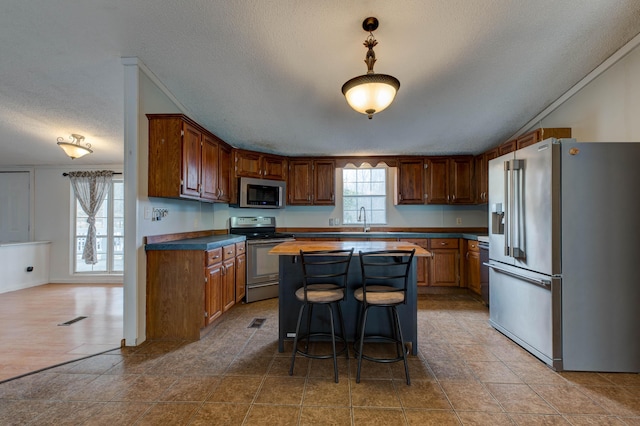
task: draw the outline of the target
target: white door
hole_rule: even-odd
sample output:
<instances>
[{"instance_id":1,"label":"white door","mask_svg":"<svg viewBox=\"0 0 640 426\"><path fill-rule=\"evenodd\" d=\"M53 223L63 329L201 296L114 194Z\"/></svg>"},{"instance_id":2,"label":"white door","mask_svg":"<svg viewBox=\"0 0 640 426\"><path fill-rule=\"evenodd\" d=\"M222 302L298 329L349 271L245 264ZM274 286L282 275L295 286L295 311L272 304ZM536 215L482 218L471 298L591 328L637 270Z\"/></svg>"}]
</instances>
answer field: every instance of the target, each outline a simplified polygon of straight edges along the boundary
<instances>
[{"instance_id":1,"label":"white door","mask_svg":"<svg viewBox=\"0 0 640 426\"><path fill-rule=\"evenodd\" d=\"M0 172L0 242L24 242L30 240L29 232L30 214L30 172Z\"/></svg>"}]
</instances>

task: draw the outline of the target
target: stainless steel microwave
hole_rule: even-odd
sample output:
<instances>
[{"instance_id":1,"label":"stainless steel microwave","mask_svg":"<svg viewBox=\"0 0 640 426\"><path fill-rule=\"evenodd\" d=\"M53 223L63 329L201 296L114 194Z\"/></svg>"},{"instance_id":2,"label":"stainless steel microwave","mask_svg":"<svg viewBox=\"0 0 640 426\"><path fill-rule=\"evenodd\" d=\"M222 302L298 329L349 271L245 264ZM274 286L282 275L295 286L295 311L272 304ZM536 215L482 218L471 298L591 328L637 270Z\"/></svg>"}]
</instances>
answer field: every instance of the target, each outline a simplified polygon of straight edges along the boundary
<instances>
[{"instance_id":1,"label":"stainless steel microwave","mask_svg":"<svg viewBox=\"0 0 640 426\"><path fill-rule=\"evenodd\" d=\"M238 192L238 202L237 207L246 208L271 208L275 209L284 207L285 201L286 185L284 181L241 177L238 180L239 185Z\"/></svg>"}]
</instances>

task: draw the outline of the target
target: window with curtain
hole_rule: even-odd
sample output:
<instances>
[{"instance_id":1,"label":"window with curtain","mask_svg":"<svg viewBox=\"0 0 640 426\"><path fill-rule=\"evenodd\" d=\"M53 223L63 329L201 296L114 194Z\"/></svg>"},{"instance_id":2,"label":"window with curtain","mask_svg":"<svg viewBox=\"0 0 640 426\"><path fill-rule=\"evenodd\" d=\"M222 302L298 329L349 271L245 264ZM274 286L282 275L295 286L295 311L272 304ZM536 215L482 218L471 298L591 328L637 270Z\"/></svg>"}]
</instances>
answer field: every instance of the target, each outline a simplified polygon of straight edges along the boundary
<instances>
[{"instance_id":1,"label":"window with curtain","mask_svg":"<svg viewBox=\"0 0 640 426\"><path fill-rule=\"evenodd\" d=\"M382 225L386 224L387 176L387 167L361 167L359 168L346 168L342 170L343 190L342 196L343 200L343 224L347 225L364 224L357 221L361 207L365 207L367 224Z\"/></svg>"},{"instance_id":2,"label":"window with curtain","mask_svg":"<svg viewBox=\"0 0 640 426\"><path fill-rule=\"evenodd\" d=\"M96 264L88 264L82 259L86 239L88 224L87 215L81 207L79 201L75 200L74 262L74 273L95 273L119 275L123 273L124 261L124 185L123 181L114 179L111 186L95 217L96 237Z\"/></svg>"}]
</instances>

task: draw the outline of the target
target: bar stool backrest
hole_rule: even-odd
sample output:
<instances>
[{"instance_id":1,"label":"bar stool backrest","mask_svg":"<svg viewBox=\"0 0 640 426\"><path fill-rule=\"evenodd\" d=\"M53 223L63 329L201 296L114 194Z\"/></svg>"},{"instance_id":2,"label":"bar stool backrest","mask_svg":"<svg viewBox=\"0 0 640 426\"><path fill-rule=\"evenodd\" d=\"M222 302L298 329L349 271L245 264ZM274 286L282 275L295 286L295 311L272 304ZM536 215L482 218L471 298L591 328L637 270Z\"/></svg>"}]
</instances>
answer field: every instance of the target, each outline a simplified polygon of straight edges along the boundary
<instances>
[{"instance_id":1,"label":"bar stool backrest","mask_svg":"<svg viewBox=\"0 0 640 426\"><path fill-rule=\"evenodd\" d=\"M406 304L406 300L411 264L415 253L415 249L410 250L388 250L364 252L360 251L359 254L362 276L363 302L367 304L367 293L376 292L403 292L403 297L402 304Z\"/></svg>"},{"instance_id":2,"label":"bar stool backrest","mask_svg":"<svg viewBox=\"0 0 640 426\"><path fill-rule=\"evenodd\" d=\"M323 291L329 288L346 288L349 269L354 249L352 248L348 250L328 250L306 251L300 250L300 256L303 273L303 283L305 295L305 303L307 300L307 294L311 291Z\"/></svg>"}]
</instances>

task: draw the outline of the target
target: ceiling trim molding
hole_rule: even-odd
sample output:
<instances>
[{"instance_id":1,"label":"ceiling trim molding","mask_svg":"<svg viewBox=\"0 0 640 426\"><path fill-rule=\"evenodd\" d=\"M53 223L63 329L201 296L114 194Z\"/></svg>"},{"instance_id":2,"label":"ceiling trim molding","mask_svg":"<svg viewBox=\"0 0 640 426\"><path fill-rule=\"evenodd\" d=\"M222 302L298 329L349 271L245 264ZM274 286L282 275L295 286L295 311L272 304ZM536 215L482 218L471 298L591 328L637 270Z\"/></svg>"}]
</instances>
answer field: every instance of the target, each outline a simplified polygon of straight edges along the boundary
<instances>
[{"instance_id":1,"label":"ceiling trim molding","mask_svg":"<svg viewBox=\"0 0 640 426\"><path fill-rule=\"evenodd\" d=\"M521 128L511 137L506 140L511 140L516 138L527 132L533 128L570 98L622 59L633 50L640 45L640 34L638 34L612 55L577 83L560 97Z\"/></svg>"}]
</instances>

